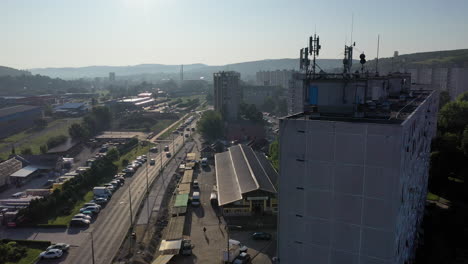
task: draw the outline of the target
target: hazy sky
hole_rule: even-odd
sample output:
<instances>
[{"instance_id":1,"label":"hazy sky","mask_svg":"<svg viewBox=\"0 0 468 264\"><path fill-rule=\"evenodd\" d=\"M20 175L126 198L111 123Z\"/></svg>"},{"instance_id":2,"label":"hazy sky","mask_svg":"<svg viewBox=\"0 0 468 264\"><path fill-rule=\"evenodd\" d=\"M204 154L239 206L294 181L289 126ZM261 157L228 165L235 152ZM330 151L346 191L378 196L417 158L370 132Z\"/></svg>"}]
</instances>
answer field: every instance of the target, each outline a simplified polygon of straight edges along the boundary
<instances>
[{"instance_id":1,"label":"hazy sky","mask_svg":"<svg viewBox=\"0 0 468 264\"><path fill-rule=\"evenodd\" d=\"M247 61L278 58L297 58L300 48L306 45L308 36L316 30L321 39L322 51L319 58L342 58L345 40L350 41L352 13L354 16L354 30L353 39L356 43L357 52L364 51L369 59L376 57L377 35L381 36L380 56L391 56L396 49L402 54L411 52L468 48L468 0L356 0L352 1L324 0L319 1L313 0L0 0L0 64L21 69L40 67L69 67L96 65L132 65L144 63L179 64L201 63L216 65Z\"/></svg>"}]
</instances>

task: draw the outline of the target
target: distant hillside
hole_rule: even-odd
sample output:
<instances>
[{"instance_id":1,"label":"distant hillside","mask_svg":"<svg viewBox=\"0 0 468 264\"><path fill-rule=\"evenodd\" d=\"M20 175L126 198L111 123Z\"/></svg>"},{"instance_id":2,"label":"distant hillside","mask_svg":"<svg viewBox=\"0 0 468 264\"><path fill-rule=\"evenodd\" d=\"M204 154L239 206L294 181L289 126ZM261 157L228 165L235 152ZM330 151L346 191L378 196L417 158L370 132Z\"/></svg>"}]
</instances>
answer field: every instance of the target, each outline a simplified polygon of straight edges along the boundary
<instances>
[{"instance_id":1,"label":"distant hillside","mask_svg":"<svg viewBox=\"0 0 468 264\"><path fill-rule=\"evenodd\" d=\"M379 72L383 73L388 72L406 69L431 67L433 68L456 67L468 67L468 49L462 49L458 50L439 51L408 54L400 55L396 57L384 58L379 58ZM374 71L376 66L376 60L369 60L365 65L367 69ZM361 65L359 63L355 63L353 69L356 70L360 69Z\"/></svg>"},{"instance_id":2,"label":"distant hillside","mask_svg":"<svg viewBox=\"0 0 468 264\"><path fill-rule=\"evenodd\" d=\"M158 74L162 73L171 74L179 74L181 65L145 64L132 66L94 66L74 68L42 68L29 70L34 74L39 74L48 76L54 78L73 79L82 78L107 77L110 72L115 72L117 77L150 74ZM240 72L243 78L249 76L255 76L256 71L267 70L298 69L299 59L273 59L230 64L220 66L212 66L201 64L196 64L184 65L184 75L188 78L197 78L202 76L211 78L213 73L222 70L232 70ZM329 69L338 67L342 60L336 59L319 59L317 64L324 69Z\"/></svg>"},{"instance_id":3,"label":"distant hillside","mask_svg":"<svg viewBox=\"0 0 468 264\"><path fill-rule=\"evenodd\" d=\"M26 71L18 70L13 68L2 66L0 66L0 76L17 76L26 75L30 75L30 72Z\"/></svg>"},{"instance_id":4,"label":"distant hillside","mask_svg":"<svg viewBox=\"0 0 468 264\"><path fill-rule=\"evenodd\" d=\"M108 77L109 72L115 72L117 77L121 76L125 76L143 74L159 73L163 72L170 73L176 73L180 71L180 65L147 64L139 64L141 65L129 66L94 66L71 68L73 67L59 68L43 68L29 69L34 74L38 74L48 76L53 78L72 79L101 77ZM188 70L206 66L203 64L193 64L189 65L184 65L184 70Z\"/></svg>"}]
</instances>

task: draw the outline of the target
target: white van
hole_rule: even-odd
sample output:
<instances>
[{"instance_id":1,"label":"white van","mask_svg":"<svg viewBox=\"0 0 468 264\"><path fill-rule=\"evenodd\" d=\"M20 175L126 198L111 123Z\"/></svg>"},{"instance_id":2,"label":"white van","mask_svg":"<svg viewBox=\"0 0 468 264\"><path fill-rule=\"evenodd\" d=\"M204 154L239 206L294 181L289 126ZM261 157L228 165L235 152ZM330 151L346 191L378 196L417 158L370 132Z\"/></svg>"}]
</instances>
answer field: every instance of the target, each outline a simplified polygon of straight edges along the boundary
<instances>
[{"instance_id":1,"label":"white van","mask_svg":"<svg viewBox=\"0 0 468 264\"><path fill-rule=\"evenodd\" d=\"M191 202L193 206L199 206L200 204L200 193L198 192L193 192L192 196L192 200Z\"/></svg>"}]
</instances>

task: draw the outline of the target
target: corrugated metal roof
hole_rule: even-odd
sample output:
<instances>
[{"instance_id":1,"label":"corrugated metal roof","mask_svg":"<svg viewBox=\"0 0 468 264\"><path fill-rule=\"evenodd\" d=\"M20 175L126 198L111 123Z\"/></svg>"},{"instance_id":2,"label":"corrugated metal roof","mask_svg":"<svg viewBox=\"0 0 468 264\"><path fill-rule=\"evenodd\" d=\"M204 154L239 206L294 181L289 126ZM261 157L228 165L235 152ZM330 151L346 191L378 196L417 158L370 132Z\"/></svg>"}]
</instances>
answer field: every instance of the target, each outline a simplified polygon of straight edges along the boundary
<instances>
[{"instance_id":1,"label":"corrugated metal roof","mask_svg":"<svg viewBox=\"0 0 468 264\"><path fill-rule=\"evenodd\" d=\"M64 103L63 105L55 107L56 110L62 109L60 110L67 109L78 109L86 106L86 104L84 103L73 103L67 102L69 103Z\"/></svg>"},{"instance_id":2,"label":"corrugated metal roof","mask_svg":"<svg viewBox=\"0 0 468 264\"><path fill-rule=\"evenodd\" d=\"M193 174L193 170L189 169L191 170L185 170L184 175L181 181L181 183L190 183L192 182Z\"/></svg>"},{"instance_id":3,"label":"corrugated metal roof","mask_svg":"<svg viewBox=\"0 0 468 264\"><path fill-rule=\"evenodd\" d=\"M219 205L222 205L237 201L242 199L242 195L237 181L237 177L233 169L231 157L229 151L221 153L215 155L215 161L216 179L218 191L218 199Z\"/></svg>"},{"instance_id":4,"label":"corrugated metal roof","mask_svg":"<svg viewBox=\"0 0 468 264\"><path fill-rule=\"evenodd\" d=\"M179 184L179 185L177 189L178 194L189 194L190 192L190 188L191 184L189 183L183 183Z\"/></svg>"},{"instance_id":5,"label":"corrugated metal roof","mask_svg":"<svg viewBox=\"0 0 468 264\"><path fill-rule=\"evenodd\" d=\"M257 190L261 190L273 193L277 193L275 185L278 175L264 155L260 153L255 153L250 147L242 145L236 145L228 149L228 151L221 153L215 155L215 161L216 177L218 189L218 199L219 205L228 204L242 199L242 194Z\"/></svg>"},{"instance_id":6,"label":"corrugated metal roof","mask_svg":"<svg viewBox=\"0 0 468 264\"><path fill-rule=\"evenodd\" d=\"M237 145L229 148L229 153L230 153L233 166L236 176L237 176L241 193L246 193L258 189L257 181L253 178L248 164L244 155L244 151L241 147L241 145Z\"/></svg>"},{"instance_id":7,"label":"corrugated metal roof","mask_svg":"<svg viewBox=\"0 0 468 264\"><path fill-rule=\"evenodd\" d=\"M27 166L17 171L10 175L12 177L26 177L30 175L39 169L40 168L38 168L34 166Z\"/></svg>"}]
</instances>

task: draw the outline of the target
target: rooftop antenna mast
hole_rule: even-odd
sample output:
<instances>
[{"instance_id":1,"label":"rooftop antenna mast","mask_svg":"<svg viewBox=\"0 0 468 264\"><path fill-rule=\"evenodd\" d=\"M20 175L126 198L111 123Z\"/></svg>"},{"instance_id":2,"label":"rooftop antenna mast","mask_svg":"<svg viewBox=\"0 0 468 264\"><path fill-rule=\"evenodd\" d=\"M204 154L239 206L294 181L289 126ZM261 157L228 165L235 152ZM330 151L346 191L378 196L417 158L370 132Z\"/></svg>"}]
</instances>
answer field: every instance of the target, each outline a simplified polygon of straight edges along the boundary
<instances>
[{"instance_id":1,"label":"rooftop antenna mast","mask_svg":"<svg viewBox=\"0 0 468 264\"><path fill-rule=\"evenodd\" d=\"M308 50L310 55L313 55L312 72L312 76L315 76L316 72L316 57L320 56L319 55L319 51L321 48L321 46L319 40L319 36L316 35L315 32L313 38L311 35L309 38L309 46Z\"/></svg>"},{"instance_id":2,"label":"rooftop antenna mast","mask_svg":"<svg viewBox=\"0 0 468 264\"><path fill-rule=\"evenodd\" d=\"M380 35L378 35L377 51L376 66L376 73L378 76L378 70L379 54L380 39Z\"/></svg>"}]
</instances>

